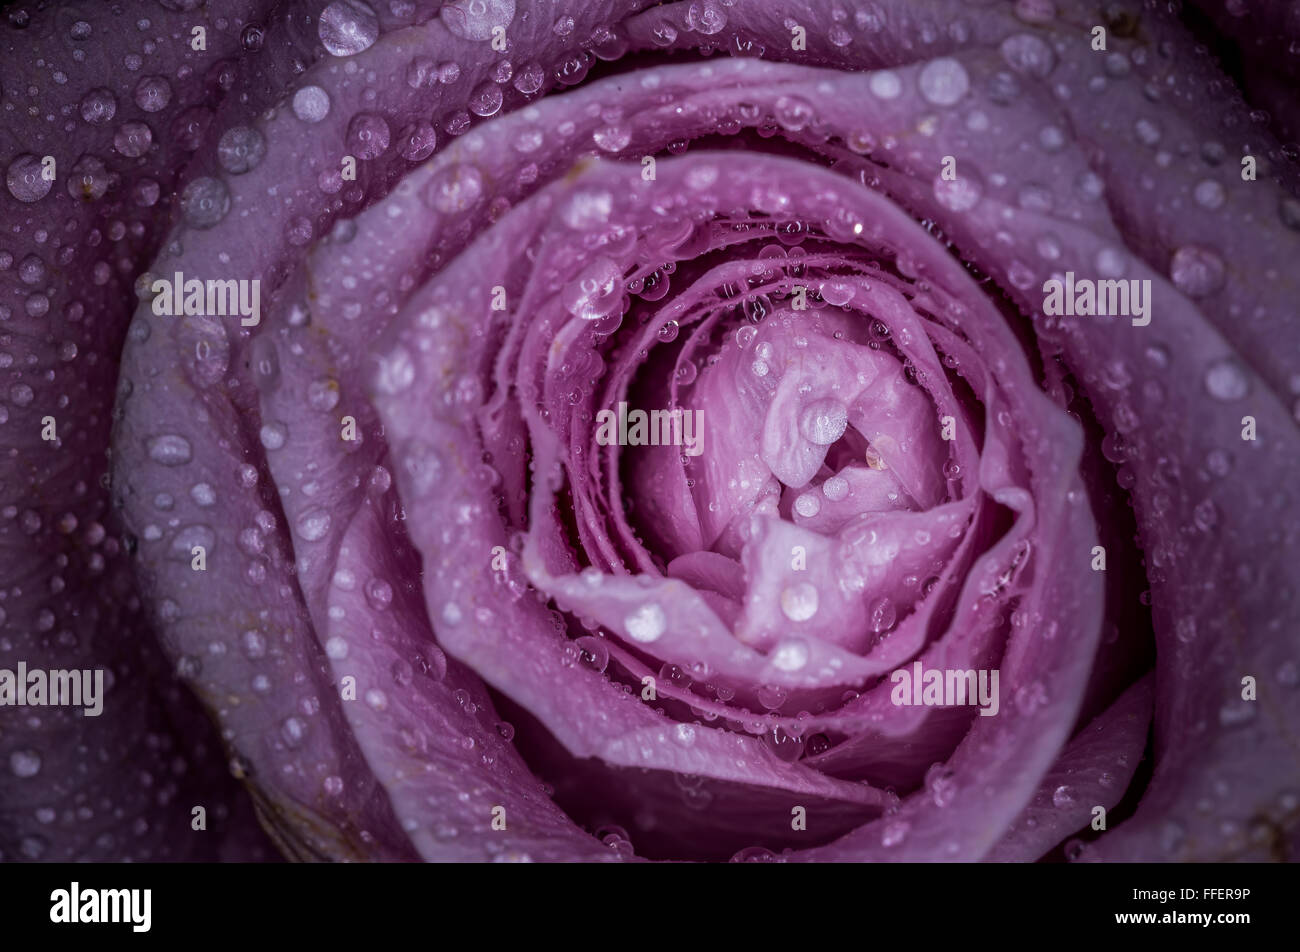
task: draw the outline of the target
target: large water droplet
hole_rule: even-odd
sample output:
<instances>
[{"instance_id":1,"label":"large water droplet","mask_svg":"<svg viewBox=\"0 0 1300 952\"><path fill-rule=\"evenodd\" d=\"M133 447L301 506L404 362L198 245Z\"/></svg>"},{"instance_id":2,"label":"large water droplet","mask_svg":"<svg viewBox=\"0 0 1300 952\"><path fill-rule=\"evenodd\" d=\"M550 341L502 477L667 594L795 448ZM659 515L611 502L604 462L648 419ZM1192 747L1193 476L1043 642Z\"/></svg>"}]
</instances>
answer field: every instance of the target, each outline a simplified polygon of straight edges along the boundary
<instances>
[{"instance_id":1,"label":"large water droplet","mask_svg":"<svg viewBox=\"0 0 1300 952\"><path fill-rule=\"evenodd\" d=\"M39 773L42 765L42 759L39 753L33 750L18 750L11 754L9 760L10 769L14 776L25 779L30 778Z\"/></svg>"},{"instance_id":2,"label":"large water droplet","mask_svg":"<svg viewBox=\"0 0 1300 952\"><path fill-rule=\"evenodd\" d=\"M100 87L89 90L83 97L80 103L80 113L83 120L90 124L101 125L111 121L116 114L117 106L116 97L110 89Z\"/></svg>"},{"instance_id":3,"label":"large water droplet","mask_svg":"<svg viewBox=\"0 0 1300 952\"><path fill-rule=\"evenodd\" d=\"M808 620L817 613L819 602L819 593L815 586L805 581L783 589L780 598L781 608L786 617L795 622Z\"/></svg>"},{"instance_id":4,"label":"large water droplet","mask_svg":"<svg viewBox=\"0 0 1300 952\"><path fill-rule=\"evenodd\" d=\"M727 21L727 15L715 0L702 0L690 4L686 12L685 23L688 29L706 35L715 35L725 28Z\"/></svg>"},{"instance_id":5,"label":"large water droplet","mask_svg":"<svg viewBox=\"0 0 1300 952\"><path fill-rule=\"evenodd\" d=\"M134 99L138 107L148 113L157 113L166 108L172 100L173 92L170 84L165 77L155 75L145 77L139 81L134 90Z\"/></svg>"},{"instance_id":6,"label":"large water droplet","mask_svg":"<svg viewBox=\"0 0 1300 952\"><path fill-rule=\"evenodd\" d=\"M591 636L585 636L577 639L575 643L580 651L578 660L583 666L602 674L608 665L609 659L609 651L604 639Z\"/></svg>"},{"instance_id":7,"label":"large water droplet","mask_svg":"<svg viewBox=\"0 0 1300 952\"><path fill-rule=\"evenodd\" d=\"M74 165L68 178L67 187L69 195L75 199L87 202L96 201L102 197L108 189L111 181L108 171L103 161L93 155L82 155Z\"/></svg>"},{"instance_id":8,"label":"large water droplet","mask_svg":"<svg viewBox=\"0 0 1300 952\"><path fill-rule=\"evenodd\" d=\"M957 60L945 57L932 61L923 68L919 76L918 83L922 96L929 102L935 105L952 105L965 96L969 88L969 80L966 70Z\"/></svg>"},{"instance_id":9,"label":"large water droplet","mask_svg":"<svg viewBox=\"0 0 1300 952\"><path fill-rule=\"evenodd\" d=\"M400 344L393 347L388 354L380 357L377 362L378 368L375 378L375 385L380 392L392 395L400 393L410 387L415 377L415 365L409 350Z\"/></svg>"},{"instance_id":10,"label":"large water droplet","mask_svg":"<svg viewBox=\"0 0 1300 952\"><path fill-rule=\"evenodd\" d=\"M421 161L431 155L436 148L437 138L435 129L429 122L421 120L406 126L399 132L398 141L399 151L403 158L409 161Z\"/></svg>"},{"instance_id":11,"label":"large water droplet","mask_svg":"<svg viewBox=\"0 0 1300 952\"><path fill-rule=\"evenodd\" d=\"M898 819L887 822L884 826L881 833L881 844L886 847L892 847L901 844L910 830L910 824L907 820Z\"/></svg>"},{"instance_id":12,"label":"large water droplet","mask_svg":"<svg viewBox=\"0 0 1300 952\"><path fill-rule=\"evenodd\" d=\"M343 57L355 55L369 48L379 36L379 20L373 9L361 0L336 0L326 7L319 16L318 31L319 39L327 51L335 56Z\"/></svg>"},{"instance_id":13,"label":"large water droplet","mask_svg":"<svg viewBox=\"0 0 1300 952\"><path fill-rule=\"evenodd\" d=\"M569 313L586 320L596 320L610 315L621 303L624 286L622 271L611 258L600 256L595 259L573 280L567 284L561 293L562 301Z\"/></svg>"},{"instance_id":14,"label":"large water droplet","mask_svg":"<svg viewBox=\"0 0 1300 952\"><path fill-rule=\"evenodd\" d=\"M1001 43L1000 51L1005 62L1016 72L1041 78L1046 77L1055 66L1056 57L1050 46L1042 38L1029 34L1018 34L1008 38Z\"/></svg>"},{"instance_id":15,"label":"large water droplet","mask_svg":"<svg viewBox=\"0 0 1300 952\"><path fill-rule=\"evenodd\" d=\"M1175 286L1182 292L1192 298L1202 297L1220 290L1224 285L1226 277L1226 267L1218 253L1211 249L1190 244L1175 251L1170 263L1170 277Z\"/></svg>"},{"instance_id":16,"label":"large water droplet","mask_svg":"<svg viewBox=\"0 0 1300 952\"><path fill-rule=\"evenodd\" d=\"M294 95L292 102L292 111L297 118L305 122L314 123L321 121L328 115L331 105L331 101L327 92L319 86L311 85L300 88Z\"/></svg>"},{"instance_id":17,"label":"large water droplet","mask_svg":"<svg viewBox=\"0 0 1300 952\"><path fill-rule=\"evenodd\" d=\"M515 16L516 0L453 0L442 6L439 14L445 26L453 35L463 39L479 41L491 38L494 27L509 27Z\"/></svg>"},{"instance_id":18,"label":"large water droplet","mask_svg":"<svg viewBox=\"0 0 1300 952\"><path fill-rule=\"evenodd\" d=\"M152 143L152 132L148 125L142 122L126 122L119 126L114 135L114 147L119 154L132 158L139 157L147 153Z\"/></svg>"},{"instance_id":19,"label":"large water droplet","mask_svg":"<svg viewBox=\"0 0 1300 952\"><path fill-rule=\"evenodd\" d=\"M624 625L630 637L639 642L647 643L655 641L661 637L667 628L667 621L664 611L658 604L651 602L641 606L624 618Z\"/></svg>"},{"instance_id":20,"label":"large water droplet","mask_svg":"<svg viewBox=\"0 0 1300 952\"><path fill-rule=\"evenodd\" d=\"M1239 400L1249 392L1249 380L1239 363L1233 358L1223 358L1212 363L1207 367L1204 380L1206 389L1216 399L1227 401Z\"/></svg>"},{"instance_id":21,"label":"large water droplet","mask_svg":"<svg viewBox=\"0 0 1300 952\"><path fill-rule=\"evenodd\" d=\"M503 94L499 86L492 82L488 82L480 85L471 96L468 102L468 109L475 115L486 118L494 115L501 109L503 102Z\"/></svg>"},{"instance_id":22,"label":"large water droplet","mask_svg":"<svg viewBox=\"0 0 1300 952\"><path fill-rule=\"evenodd\" d=\"M348 127L345 138L347 148L359 159L368 160L379 157L388 149L391 139L390 129L386 121L377 114L362 112L353 117Z\"/></svg>"},{"instance_id":23,"label":"large water droplet","mask_svg":"<svg viewBox=\"0 0 1300 952\"><path fill-rule=\"evenodd\" d=\"M427 195L432 205L437 211L448 214L464 211L473 206L482 196L483 186L482 173L473 165L456 165L440 171L429 185Z\"/></svg>"},{"instance_id":24,"label":"large water droplet","mask_svg":"<svg viewBox=\"0 0 1300 952\"><path fill-rule=\"evenodd\" d=\"M192 450L190 442L183 436L172 434L166 434L151 438L148 442L147 448L150 459L161 465L170 466L178 466L189 462L192 456Z\"/></svg>"},{"instance_id":25,"label":"large water droplet","mask_svg":"<svg viewBox=\"0 0 1300 952\"><path fill-rule=\"evenodd\" d=\"M631 129L618 123L597 128L593 133L593 140L598 148L603 151L613 153L623 151L631 142Z\"/></svg>"},{"instance_id":26,"label":"large water droplet","mask_svg":"<svg viewBox=\"0 0 1300 952\"><path fill-rule=\"evenodd\" d=\"M27 203L35 202L44 197L51 189L53 182L42 177L41 159L26 152L15 157L7 167L6 184L11 194L20 201Z\"/></svg>"},{"instance_id":27,"label":"large water droplet","mask_svg":"<svg viewBox=\"0 0 1300 952\"><path fill-rule=\"evenodd\" d=\"M223 169L232 174L243 174L256 167L262 160L266 152L266 143L261 133L252 127L244 126L236 126L226 131L218 141L217 152L218 160Z\"/></svg>"},{"instance_id":28,"label":"large water droplet","mask_svg":"<svg viewBox=\"0 0 1300 952\"><path fill-rule=\"evenodd\" d=\"M331 523L331 515L321 507L312 507L302 512L298 517L295 524L295 530L299 537L310 542L318 541L328 533Z\"/></svg>"},{"instance_id":29,"label":"large water droplet","mask_svg":"<svg viewBox=\"0 0 1300 952\"><path fill-rule=\"evenodd\" d=\"M810 657L808 646L801 640L790 640L781 643L772 654L772 662L775 667L781 670L790 672L800 670L806 666Z\"/></svg>"},{"instance_id":30,"label":"large water droplet","mask_svg":"<svg viewBox=\"0 0 1300 952\"><path fill-rule=\"evenodd\" d=\"M211 228L222 220L228 211L230 204L229 192L224 184L218 179L210 177L199 177L190 182L183 191L181 198L181 209L187 223L196 228L203 229Z\"/></svg>"},{"instance_id":31,"label":"large water droplet","mask_svg":"<svg viewBox=\"0 0 1300 952\"><path fill-rule=\"evenodd\" d=\"M871 74L868 84L873 95L880 99L891 100L899 96L902 89L901 81L896 72L888 70L880 70Z\"/></svg>"},{"instance_id":32,"label":"large water droplet","mask_svg":"<svg viewBox=\"0 0 1300 952\"><path fill-rule=\"evenodd\" d=\"M795 500L793 506L795 512L799 515L808 518L814 517L821 511L821 501L816 492L811 491L800 494Z\"/></svg>"},{"instance_id":33,"label":"large water droplet","mask_svg":"<svg viewBox=\"0 0 1300 952\"><path fill-rule=\"evenodd\" d=\"M804 438L817 445L828 446L836 442L844 433L847 427L848 417L847 408L837 400L828 397L812 401L805 406L800 415L799 425L800 431Z\"/></svg>"},{"instance_id":34,"label":"large water droplet","mask_svg":"<svg viewBox=\"0 0 1300 952\"><path fill-rule=\"evenodd\" d=\"M965 212L974 207L981 198L982 191L979 185L971 175L965 174L951 180L946 180L940 175L934 179L933 190L936 201L942 206L952 211Z\"/></svg>"}]
</instances>

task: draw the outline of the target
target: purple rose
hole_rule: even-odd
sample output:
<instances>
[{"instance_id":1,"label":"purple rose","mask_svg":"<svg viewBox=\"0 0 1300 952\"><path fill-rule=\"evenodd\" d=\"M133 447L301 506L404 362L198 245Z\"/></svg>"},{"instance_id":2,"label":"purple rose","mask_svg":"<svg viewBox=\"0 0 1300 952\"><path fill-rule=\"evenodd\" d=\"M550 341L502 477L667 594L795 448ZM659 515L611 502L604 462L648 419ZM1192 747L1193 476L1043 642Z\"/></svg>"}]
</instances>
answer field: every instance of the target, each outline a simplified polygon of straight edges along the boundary
<instances>
[{"instance_id":1,"label":"purple rose","mask_svg":"<svg viewBox=\"0 0 1300 952\"><path fill-rule=\"evenodd\" d=\"M741 2L538 4L505 0L162 0L129 12L92 2L9 7L0 85L6 127L0 271L0 430L10 436L0 522L0 705L25 705L0 731L0 856L35 859L242 859L289 858L392 860L1197 860L1295 858L1300 810L1295 510L1300 378L1291 262L1300 246L1294 107L1270 72L1300 28L1280 6L1248 23L1233 6L1182 15L1139 5ZM1247 67L1227 77L1204 45Z\"/></svg>"}]
</instances>

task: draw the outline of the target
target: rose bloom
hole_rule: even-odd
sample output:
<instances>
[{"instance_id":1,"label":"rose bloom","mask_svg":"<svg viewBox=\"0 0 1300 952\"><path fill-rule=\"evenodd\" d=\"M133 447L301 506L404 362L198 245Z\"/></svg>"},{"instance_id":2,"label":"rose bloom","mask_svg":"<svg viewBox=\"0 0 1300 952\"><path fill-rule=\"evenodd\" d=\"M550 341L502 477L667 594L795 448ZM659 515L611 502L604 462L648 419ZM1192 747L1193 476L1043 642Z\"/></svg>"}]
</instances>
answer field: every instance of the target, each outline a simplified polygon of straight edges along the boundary
<instances>
[{"instance_id":1,"label":"rose bloom","mask_svg":"<svg viewBox=\"0 0 1300 952\"><path fill-rule=\"evenodd\" d=\"M1071 3L450 0L148 0L116 3L24 1L8 6L0 45L0 434L0 669L102 672L102 714L1 690L0 852L4 860L134 859L999 861L1294 859L1300 839L1297 465L1300 370L1298 340L1295 55L1300 23L1288 5Z\"/></svg>"}]
</instances>

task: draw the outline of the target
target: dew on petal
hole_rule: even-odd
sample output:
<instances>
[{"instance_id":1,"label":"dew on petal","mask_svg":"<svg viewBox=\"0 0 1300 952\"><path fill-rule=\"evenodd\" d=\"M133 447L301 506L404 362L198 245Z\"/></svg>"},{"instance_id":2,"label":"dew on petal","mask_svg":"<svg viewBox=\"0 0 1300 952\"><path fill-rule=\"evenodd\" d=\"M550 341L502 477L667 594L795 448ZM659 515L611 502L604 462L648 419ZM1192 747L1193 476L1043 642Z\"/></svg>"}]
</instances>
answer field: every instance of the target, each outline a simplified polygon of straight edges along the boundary
<instances>
[{"instance_id":1,"label":"dew on petal","mask_svg":"<svg viewBox=\"0 0 1300 952\"><path fill-rule=\"evenodd\" d=\"M641 606L624 618L624 625L630 637L639 642L647 643L655 641L663 635L667 626L667 620L664 611L658 604L651 602Z\"/></svg>"},{"instance_id":2,"label":"dew on petal","mask_svg":"<svg viewBox=\"0 0 1300 952\"><path fill-rule=\"evenodd\" d=\"M957 60L945 57L932 61L923 68L918 79L919 88L923 97L932 104L943 106L953 105L965 96L969 88L969 79L965 68Z\"/></svg>"},{"instance_id":3,"label":"dew on petal","mask_svg":"<svg viewBox=\"0 0 1300 952\"><path fill-rule=\"evenodd\" d=\"M374 10L362 0L334 0L320 14L318 21L318 35L321 43L330 54L340 57L347 57L366 51L379 37L379 20Z\"/></svg>"},{"instance_id":4,"label":"dew on petal","mask_svg":"<svg viewBox=\"0 0 1300 952\"><path fill-rule=\"evenodd\" d=\"M780 598L781 608L786 617L793 621L806 621L816 614L819 604L819 593L815 586L805 581L783 589Z\"/></svg>"},{"instance_id":5,"label":"dew on petal","mask_svg":"<svg viewBox=\"0 0 1300 952\"><path fill-rule=\"evenodd\" d=\"M309 85L298 89L293 97L291 106L294 114L300 120L310 123L317 123L327 117L331 107L331 101L327 92L319 86Z\"/></svg>"}]
</instances>

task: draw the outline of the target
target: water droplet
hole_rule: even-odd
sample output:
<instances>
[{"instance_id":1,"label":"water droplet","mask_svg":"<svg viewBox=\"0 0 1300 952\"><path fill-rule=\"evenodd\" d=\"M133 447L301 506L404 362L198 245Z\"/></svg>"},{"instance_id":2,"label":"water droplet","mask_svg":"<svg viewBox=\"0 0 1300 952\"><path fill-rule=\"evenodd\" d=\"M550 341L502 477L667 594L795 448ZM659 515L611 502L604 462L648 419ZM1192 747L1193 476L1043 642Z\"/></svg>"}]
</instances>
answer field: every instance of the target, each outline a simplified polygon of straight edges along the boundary
<instances>
[{"instance_id":1,"label":"water droplet","mask_svg":"<svg viewBox=\"0 0 1300 952\"><path fill-rule=\"evenodd\" d=\"M1207 179L1198 183L1194 189L1194 197L1197 203L1203 207L1213 210L1220 208L1225 200L1225 190L1220 183L1212 179Z\"/></svg>"},{"instance_id":2,"label":"water droplet","mask_svg":"<svg viewBox=\"0 0 1300 952\"><path fill-rule=\"evenodd\" d=\"M399 151L403 158L409 161L421 161L433 153L436 147L437 138L435 129L429 122L421 120L415 123L407 125L399 132L398 139Z\"/></svg>"},{"instance_id":3,"label":"water droplet","mask_svg":"<svg viewBox=\"0 0 1300 952\"><path fill-rule=\"evenodd\" d=\"M1053 793L1052 798L1053 805L1059 808L1064 808L1072 805L1075 801L1074 791L1069 786L1061 785L1056 788Z\"/></svg>"},{"instance_id":4,"label":"water droplet","mask_svg":"<svg viewBox=\"0 0 1300 952\"><path fill-rule=\"evenodd\" d=\"M919 76L918 83L922 96L930 103L943 106L952 105L965 96L969 88L969 80L966 70L957 60L946 57L934 60L924 67Z\"/></svg>"},{"instance_id":5,"label":"water droplet","mask_svg":"<svg viewBox=\"0 0 1300 952\"><path fill-rule=\"evenodd\" d=\"M813 107L804 99L794 96L780 96L774 106L774 114L777 121L782 127L789 131L798 131L804 129L814 117Z\"/></svg>"},{"instance_id":6,"label":"water droplet","mask_svg":"<svg viewBox=\"0 0 1300 952\"><path fill-rule=\"evenodd\" d=\"M364 591L368 602L375 610L384 611L391 606L394 595L392 585L382 578L375 577L369 580Z\"/></svg>"},{"instance_id":7,"label":"water droplet","mask_svg":"<svg viewBox=\"0 0 1300 952\"><path fill-rule=\"evenodd\" d=\"M591 636L585 636L575 640L580 652L578 660L584 667L602 674L608 666L609 658L609 651L604 639Z\"/></svg>"},{"instance_id":8,"label":"water droplet","mask_svg":"<svg viewBox=\"0 0 1300 952\"><path fill-rule=\"evenodd\" d=\"M892 847L901 844L906 837L910 830L910 824L907 820L897 819L886 823L882 829L881 836L881 844L886 847Z\"/></svg>"},{"instance_id":9,"label":"water droplet","mask_svg":"<svg viewBox=\"0 0 1300 952\"><path fill-rule=\"evenodd\" d=\"M33 777L41 771L42 759L39 753L33 750L18 750L11 754L9 760L10 769L14 776L24 779Z\"/></svg>"},{"instance_id":10,"label":"water droplet","mask_svg":"<svg viewBox=\"0 0 1300 952\"><path fill-rule=\"evenodd\" d=\"M93 155L82 155L74 165L67 182L67 193L75 199L88 202L96 201L102 197L108 189L111 181L108 171L103 161Z\"/></svg>"},{"instance_id":11,"label":"water droplet","mask_svg":"<svg viewBox=\"0 0 1300 952\"><path fill-rule=\"evenodd\" d=\"M1250 390L1249 380L1241 366L1235 358L1228 357L1217 360L1210 364L1205 373L1204 381L1206 389L1216 399L1224 401L1233 401L1243 398Z\"/></svg>"},{"instance_id":12,"label":"water droplet","mask_svg":"<svg viewBox=\"0 0 1300 952\"><path fill-rule=\"evenodd\" d=\"M42 177L41 160L32 154L24 153L15 157L7 167L6 182L9 191L17 200L27 203L35 202L44 197L51 189L53 182Z\"/></svg>"},{"instance_id":13,"label":"water droplet","mask_svg":"<svg viewBox=\"0 0 1300 952\"><path fill-rule=\"evenodd\" d=\"M154 462L167 466L178 466L189 462L192 456L192 448L190 442L183 436L171 434L167 434L151 438L147 444L148 455Z\"/></svg>"},{"instance_id":14,"label":"water droplet","mask_svg":"<svg viewBox=\"0 0 1300 952\"><path fill-rule=\"evenodd\" d=\"M664 611L658 604L651 602L642 605L624 618L624 625L630 637L639 642L647 643L655 641L661 637L667 628L667 621Z\"/></svg>"},{"instance_id":15,"label":"water droplet","mask_svg":"<svg viewBox=\"0 0 1300 952\"><path fill-rule=\"evenodd\" d=\"M318 23L318 35L321 43L330 54L341 57L352 56L369 48L379 36L379 23L377 15L369 5L361 0L335 0L321 12Z\"/></svg>"},{"instance_id":16,"label":"water droplet","mask_svg":"<svg viewBox=\"0 0 1300 952\"><path fill-rule=\"evenodd\" d=\"M848 495L850 488L848 481L844 478L839 476L834 476L826 479L822 485L822 491L828 500L833 501L838 501L843 499Z\"/></svg>"},{"instance_id":17,"label":"water droplet","mask_svg":"<svg viewBox=\"0 0 1300 952\"><path fill-rule=\"evenodd\" d=\"M100 87L89 90L83 97L80 103L80 115L85 122L96 125L102 125L112 120L116 113L117 107L116 98L110 89Z\"/></svg>"},{"instance_id":18,"label":"water droplet","mask_svg":"<svg viewBox=\"0 0 1300 952\"><path fill-rule=\"evenodd\" d=\"M545 80L545 71L542 66L536 63L529 63L522 67L515 75L513 82L514 88L524 95L530 95L537 92L542 86Z\"/></svg>"},{"instance_id":19,"label":"water droplet","mask_svg":"<svg viewBox=\"0 0 1300 952\"><path fill-rule=\"evenodd\" d=\"M295 525L295 529L298 536L306 541L312 542L320 540L328 533L331 522L330 514L324 509L320 507L312 507L302 512L297 518Z\"/></svg>"},{"instance_id":20,"label":"water droplet","mask_svg":"<svg viewBox=\"0 0 1300 952\"><path fill-rule=\"evenodd\" d=\"M577 277L566 285L561 293L561 299L569 313L585 320L595 320L609 316L621 305L624 283L621 269L611 258L599 256L580 272Z\"/></svg>"},{"instance_id":21,"label":"water droplet","mask_svg":"<svg viewBox=\"0 0 1300 952\"><path fill-rule=\"evenodd\" d=\"M704 35L714 35L718 33L726 26L727 20L726 14L714 0L701 0L690 4L686 12L685 23L688 29Z\"/></svg>"},{"instance_id":22,"label":"water droplet","mask_svg":"<svg viewBox=\"0 0 1300 952\"><path fill-rule=\"evenodd\" d=\"M895 72L888 70L880 70L871 74L868 84L872 94L881 99L892 100L900 95L902 88L901 80Z\"/></svg>"},{"instance_id":23,"label":"water droplet","mask_svg":"<svg viewBox=\"0 0 1300 952\"><path fill-rule=\"evenodd\" d=\"M628 147L631 140L631 130L625 126L613 124L597 128L593 133L593 140L598 148L603 151L612 153L619 152Z\"/></svg>"},{"instance_id":24,"label":"water droplet","mask_svg":"<svg viewBox=\"0 0 1300 952\"><path fill-rule=\"evenodd\" d=\"M161 111L169 105L172 99L173 93L171 86L167 79L161 76L154 75L142 78L136 86L134 92L134 99L138 107L148 113L156 113Z\"/></svg>"},{"instance_id":25,"label":"water droplet","mask_svg":"<svg viewBox=\"0 0 1300 952\"><path fill-rule=\"evenodd\" d=\"M1219 721L1222 726L1229 728L1242 726L1254 720L1256 713L1256 702L1238 698L1228 702L1221 707L1219 713Z\"/></svg>"},{"instance_id":26,"label":"water droplet","mask_svg":"<svg viewBox=\"0 0 1300 952\"><path fill-rule=\"evenodd\" d=\"M810 657L809 650L806 644L799 640L790 640L781 643L772 654L772 663L777 669L789 672L800 670L806 666Z\"/></svg>"},{"instance_id":27,"label":"water droplet","mask_svg":"<svg viewBox=\"0 0 1300 952\"><path fill-rule=\"evenodd\" d=\"M847 428L848 418L847 408L837 400L828 397L812 401L805 406L800 415L799 425L800 431L804 438L817 445L828 446L839 440Z\"/></svg>"},{"instance_id":28,"label":"water droplet","mask_svg":"<svg viewBox=\"0 0 1300 952\"><path fill-rule=\"evenodd\" d=\"M503 93L499 86L491 81L479 86L471 96L468 102L468 107L471 112L480 117L489 117L494 115L501 109L503 102Z\"/></svg>"},{"instance_id":29,"label":"water droplet","mask_svg":"<svg viewBox=\"0 0 1300 952\"><path fill-rule=\"evenodd\" d=\"M730 858L729 862L736 863L771 863L780 862L777 854L767 848L755 846L746 848L737 852Z\"/></svg>"},{"instance_id":30,"label":"water droplet","mask_svg":"<svg viewBox=\"0 0 1300 952\"><path fill-rule=\"evenodd\" d=\"M331 101L327 92L319 86L309 85L301 88L295 93L292 102L292 111L297 118L305 122L314 123L321 121L328 115L331 105Z\"/></svg>"},{"instance_id":31,"label":"water droplet","mask_svg":"<svg viewBox=\"0 0 1300 952\"><path fill-rule=\"evenodd\" d=\"M264 448L271 451L279 450L284 446L288 436L288 429L286 425L277 421L267 421L261 427L259 433L260 441Z\"/></svg>"},{"instance_id":32,"label":"water droplet","mask_svg":"<svg viewBox=\"0 0 1300 952\"><path fill-rule=\"evenodd\" d=\"M248 658L256 660L265 656L267 649L267 642L265 637L258 631L250 629L243 633L244 652Z\"/></svg>"},{"instance_id":33,"label":"water droplet","mask_svg":"<svg viewBox=\"0 0 1300 952\"><path fill-rule=\"evenodd\" d=\"M478 41L489 39L492 35L493 26L508 27L515 16L516 0L453 0L441 7L440 15L444 24L451 33L459 38Z\"/></svg>"},{"instance_id":34,"label":"water droplet","mask_svg":"<svg viewBox=\"0 0 1300 952\"><path fill-rule=\"evenodd\" d=\"M1212 499L1204 499L1193 509L1193 523L1200 531L1207 532L1211 531L1218 522L1218 509Z\"/></svg>"},{"instance_id":35,"label":"water droplet","mask_svg":"<svg viewBox=\"0 0 1300 952\"><path fill-rule=\"evenodd\" d=\"M870 624L873 632L878 634L891 630L896 621L897 615L896 607L891 599L882 596L870 606Z\"/></svg>"},{"instance_id":36,"label":"water droplet","mask_svg":"<svg viewBox=\"0 0 1300 952\"><path fill-rule=\"evenodd\" d=\"M807 518L815 517L821 511L821 501L816 492L811 491L800 494L795 500L793 506L795 513Z\"/></svg>"},{"instance_id":37,"label":"water droplet","mask_svg":"<svg viewBox=\"0 0 1300 952\"><path fill-rule=\"evenodd\" d=\"M1040 37L1029 34L1017 34L1004 40L1000 48L1001 55L1008 66L1018 73L1043 78L1050 74L1056 63L1056 56L1050 46Z\"/></svg>"},{"instance_id":38,"label":"water droplet","mask_svg":"<svg viewBox=\"0 0 1300 952\"><path fill-rule=\"evenodd\" d=\"M978 203L982 194L981 187L970 174L965 174L951 180L945 180L941 175L934 178L933 190L936 201L944 207L957 212L968 211Z\"/></svg>"},{"instance_id":39,"label":"water droplet","mask_svg":"<svg viewBox=\"0 0 1300 952\"><path fill-rule=\"evenodd\" d=\"M237 126L229 129L221 136L217 148L218 160L223 169L232 174L243 174L256 167L262 160L266 152L266 143L261 133L252 127L244 126Z\"/></svg>"},{"instance_id":40,"label":"water droplet","mask_svg":"<svg viewBox=\"0 0 1300 952\"><path fill-rule=\"evenodd\" d=\"M354 116L348 126L345 137L346 146L358 159L367 160L377 158L386 152L390 143L390 129L386 121L380 116L373 113L361 112Z\"/></svg>"},{"instance_id":41,"label":"water droplet","mask_svg":"<svg viewBox=\"0 0 1300 952\"><path fill-rule=\"evenodd\" d=\"M942 808L948 806L956 795L956 784L954 780L954 771L944 763L934 763L927 771L924 778L924 787L929 793L935 805Z\"/></svg>"},{"instance_id":42,"label":"water droplet","mask_svg":"<svg viewBox=\"0 0 1300 952\"><path fill-rule=\"evenodd\" d=\"M1220 290L1224 285L1226 278L1226 267L1221 257L1213 250L1200 246L1190 245L1179 248L1172 257L1170 267L1170 279L1180 291L1192 298L1199 298Z\"/></svg>"},{"instance_id":43,"label":"water droplet","mask_svg":"<svg viewBox=\"0 0 1300 952\"><path fill-rule=\"evenodd\" d=\"M220 180L210 177L199 177L190 182L183 191L181 198L181 209L187 223L196 228L203 229L211 228L222 220L229 210L230 198L227 188Z\"/></svg>"},{"instance_id":44,"label":"water droplet","mask_svg":"<svg viewBox=\"0 0 1300 952\"><path fill-rule=\"evenodd\" d=\"M119 126L114 135L114 147L119 154L129 158L144 156L150 149L152 142L152 132L148 125L142 122L126 122Z\"/></svg>"},{"instance_id":45,"label":"water droplet","mask_svg":"<svg viewBox=\"0 0 1300 952\"><path fill-rule=\"evenodd\" d=\"M482 173L473 165L455 165L440 172L430 184L427 193L432 205L436 210L445 214L450 214L464 211L473 206L482 196L483 186Z\"/></svg>"},{"instance_id":46,"label":"water droplet","mask_svg":"<svg viewBox=\"0 0 1300 952\"><path fill-rule=\"evenodd\" d=\"M786 617L793 621L804 621L810 619L817 611L819 603L819 594L817 589L809 582L804 581L783 589L780 598L781 608Z\"/></svg>"}]
</instances>

